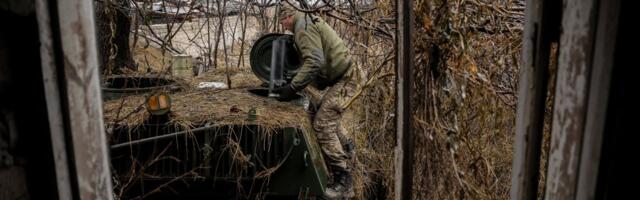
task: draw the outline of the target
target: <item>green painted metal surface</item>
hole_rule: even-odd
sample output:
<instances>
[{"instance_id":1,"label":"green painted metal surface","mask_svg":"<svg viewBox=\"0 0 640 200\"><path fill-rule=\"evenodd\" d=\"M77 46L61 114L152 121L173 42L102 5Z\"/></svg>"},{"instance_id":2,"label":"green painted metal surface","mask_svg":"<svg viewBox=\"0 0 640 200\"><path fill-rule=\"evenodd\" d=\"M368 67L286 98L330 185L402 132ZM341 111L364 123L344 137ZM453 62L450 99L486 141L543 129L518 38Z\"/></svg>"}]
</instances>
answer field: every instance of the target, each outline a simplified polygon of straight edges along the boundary
<instances>
[{"instance_id":1,"label":"green painted metal surface","mask_svg":"<svg viewBox=\"0 0 640 200\"><path fill-rule=\"evenodd\" d=\"M270 183L270 191L282 194L301 194L301 196L319 196L323 194L327 183L327 170L314 134L303 132L293 128L285 128L284 133L294 147L288 158L278 170L272 175Z\"/></svg>"},{"instance_id":2,"label":"green painted metal surface","mask_svg":"<svg viewBox=\"0 0 640 200\"><path fill-rule=\"evenodd\" d=\"M298 68L302 65L302 61L300 57L294 42L293 35L274 33L267 34L258 39L252 46L250 54L250 64L253 72L262 82L268 83L270 78L270 69L272 53L272 44L275 39L283 37L286 39L286 56L284 69L285 79L289 82L297 72Z\"/></svg>"},{"instance_id":3,"label":"green painted metal surface","mask_svg":"<svg viewBox=\"0 0 640 200\"><path fill-rule=\"evenodd\" d=\"M146 167L145 172L155 176L142 178L144 182L139 182L147 191L157 185L175 178L199 166L201 169L194 171L202 178L189 183L190 187L179 193L186 193L201 197L210 196L226 197L237 195L237 188L238 184L255 194L260 193L279 196L321 196L324 192L327 182L328 172L315 136L313 132L305 132L295 128L264 129L257 125L220 126L188 136L186 135L158 141L138 144L128 148L115 149L111 151L113 165L116 172L128 173L132 165L129 155L135 155L139 163L146 163L156 157L159 150L166 148L162 156L178 158L179 162L172 159L161 159ZM139 134L133 134L131 140L153 136L147 134L166 134L164 129L149 129L141 128ZM238 160L238 151L233 149L237 147L241 149L245 161ZM262 173L271 169L276 169L273 173L265 177L260 177ZM131 139L123 136L122 140L127 141ZM123 130L124 135L128 134L128 130ZM131 194L135 196L140 194Z\"/></svg>"}]
</instances>

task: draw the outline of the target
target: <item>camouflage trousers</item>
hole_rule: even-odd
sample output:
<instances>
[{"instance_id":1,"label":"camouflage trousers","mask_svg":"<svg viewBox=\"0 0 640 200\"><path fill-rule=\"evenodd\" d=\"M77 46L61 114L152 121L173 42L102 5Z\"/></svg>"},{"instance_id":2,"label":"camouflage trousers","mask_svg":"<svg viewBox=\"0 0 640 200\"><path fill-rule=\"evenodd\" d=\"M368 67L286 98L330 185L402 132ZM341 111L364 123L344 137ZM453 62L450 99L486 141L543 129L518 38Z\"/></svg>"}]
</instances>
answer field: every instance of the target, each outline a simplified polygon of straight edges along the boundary
<instances>
[{"instance_id":1,"label":"camouflage trousers","mask_svg":"<svg viewBox=\"0 0 640 200\"><path fill-rule=\"evenodd\" d=\"M323 95L319 98L311 98L312 109L312 124L316 134L317 139L323 153L325 161L328 167L333 170L341 170L346 171L351 168L348 164L349 157L345 151L344 146L350 137L345 128L341 124L341 120L345 112L345 107L348 101L352 99L354 95L356 86L352 76L351 70L349 70L340 81L325 90Z\"/></svg>"}]
</instances>

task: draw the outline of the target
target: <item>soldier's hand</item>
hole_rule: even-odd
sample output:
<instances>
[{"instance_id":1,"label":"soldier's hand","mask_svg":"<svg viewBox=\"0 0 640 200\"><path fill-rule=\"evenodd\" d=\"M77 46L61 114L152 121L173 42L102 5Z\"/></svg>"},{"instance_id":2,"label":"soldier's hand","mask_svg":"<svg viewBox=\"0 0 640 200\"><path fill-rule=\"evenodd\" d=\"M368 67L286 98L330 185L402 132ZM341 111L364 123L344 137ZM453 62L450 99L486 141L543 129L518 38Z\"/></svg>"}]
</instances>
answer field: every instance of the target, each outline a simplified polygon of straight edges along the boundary
<instances>
[{"instance_id":1,"label":"soldier's hand","mask_svg":"<svg viewBox=\"0 0 640 200\"><path fill-rule=\"evenodd\" d=\"M279 96L277 99L280 101L290 101L296 98L297 97L296 93L297 91L289 84L282 86L275 89L275 92L279 94Z\"/></svg>"}]
</instances>

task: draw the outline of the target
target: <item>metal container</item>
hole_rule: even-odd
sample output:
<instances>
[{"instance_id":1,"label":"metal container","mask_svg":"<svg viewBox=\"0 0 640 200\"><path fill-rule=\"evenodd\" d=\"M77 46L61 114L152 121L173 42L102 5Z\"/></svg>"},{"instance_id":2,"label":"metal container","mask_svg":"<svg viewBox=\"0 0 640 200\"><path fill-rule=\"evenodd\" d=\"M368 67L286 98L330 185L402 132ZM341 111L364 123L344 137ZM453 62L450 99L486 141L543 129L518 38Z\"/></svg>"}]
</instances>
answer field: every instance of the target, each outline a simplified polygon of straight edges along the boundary
<instances>
[{"instance_id":1,"label":"metal container","mask_svg":"<svg viewBox=\"0 0 640 200\"><path fill-rule=\"evenodd\" d=\"M106 77L102 86L102 95L104 100L109 100L119 98L124 96L140 94L145 94L154 91L176 91L180 89L173 80L149 76L130 76L117 75Z\"/></svg>"}]
</instances>

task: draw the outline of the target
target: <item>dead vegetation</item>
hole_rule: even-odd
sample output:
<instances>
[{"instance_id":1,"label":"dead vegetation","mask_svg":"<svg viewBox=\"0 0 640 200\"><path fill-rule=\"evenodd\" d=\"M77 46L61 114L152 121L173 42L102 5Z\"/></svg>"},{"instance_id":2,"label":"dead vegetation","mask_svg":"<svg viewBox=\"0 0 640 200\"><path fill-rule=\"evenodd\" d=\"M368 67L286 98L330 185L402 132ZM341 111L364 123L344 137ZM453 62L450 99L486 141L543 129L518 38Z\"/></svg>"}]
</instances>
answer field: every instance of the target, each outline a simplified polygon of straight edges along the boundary
<instances>
[{"instance_id":1,"label":"dead vegetation","mask_svg":"<svg viewBox=\"0 0 640 200\"><path fill-rule=\"evenodd\" d=\"M423 0L415 2L416 23L416 70L414 74L415 102L413 125L416 129L415 140L416 144L414 169L416 174L424 174L414 178L414 199L508 199L510 182L513 133L515 129L515 112L518 70L521 44L522 26L524 22L524 2L515 0L489 1L466 1Z\"/></svg>"},{"instance_id":2,"label":"dead vegetation","mask_svg":"<svg viewBox=\"0 0 640 200\"><path fill-rule=\"evenodd\" d=\"M414 175L414 199L508 199L511 168L512 135L515 125L515 104L524 8L522 1L516 0L489 1L483 0L457 1L439 0L419 0L414 2L415 26L415 51L414 92L413 125L415 133ZM311 131L307 113L294 103L285 103L248 94L245 89L261 84L248 67L248 50L256 36L248 35L246 29L256 28L256 34L281 31L273 17L273 6L255 6L249 1L240 10L240 15L232 20L225 15L214 15L186 22L175 20L167 24L169 31L155 33L148 22L138 21L139 32L134 31L134 59L138 64L139 73L151 73L165 77L172 77L170 55L178 53L197 52L192 57L201 57L202 73L192 78L184 78L184 91L173 94L172 125L187 130L202 124L233 125L246 124L247 114L251 107L256 107L258 112L257 124L270 128L292 126ZM318 1L311 5L292 0L284 3L294 3L302 11L322 16L342 37L356 60L359 74L358 96L349 107L350 112L342 123L354 139L357 147L354 162L355 189L358 199L390 199L393 195L393 149L395 145L395 80L394 55L395 19L394 1ZM105 121L128 127L143 126L148 116L143 104L146 95L137 95L104 103ZM229 83L231 89L196 89L199 82L215 81ZM244 163L242 153L230 142L226 149L234 152L239 167ZM194 172L183 177L199 177ZM271 174L265 171L260 176ZM169 187L175 180L164 186Z\"/></svg>"},{"instance_id":3,"label":"dead vegetation","mask_svg":"<svg viewBox=\"0 0 640 200\"><path fill-rule=\"evenodd\" d=\"M186 91L172 94L172 106L171 119L170 123L180 125L184 128L193 128L194 124L201 124L212 123L218 125L241 125L247 123L248 110L255 107L258 114L257 120L253 123L266 127L291 127L304 128L299 124L307 124L308 122L306 114L302 107L294 102L280 102L274 99L266 98L251 94L244 87L239 89L219 90L207 89ZM110 122L118 122L120 126L134 127L143 125L144 121L150 115L144 108L144 103L147 96L131 96L116 100L105 102L105 121Z\"/></svg>"}]
</instances>

